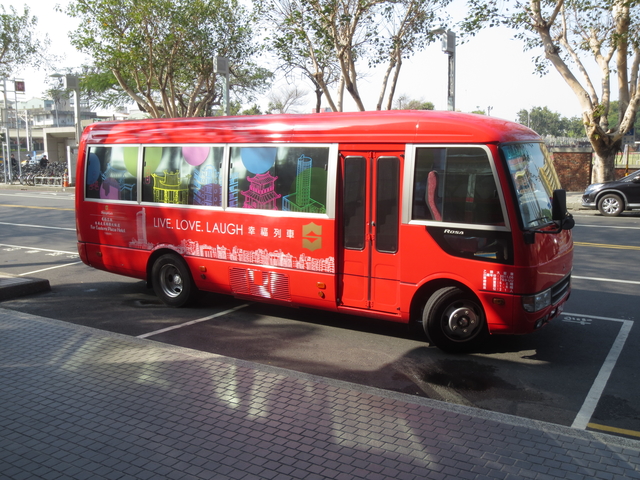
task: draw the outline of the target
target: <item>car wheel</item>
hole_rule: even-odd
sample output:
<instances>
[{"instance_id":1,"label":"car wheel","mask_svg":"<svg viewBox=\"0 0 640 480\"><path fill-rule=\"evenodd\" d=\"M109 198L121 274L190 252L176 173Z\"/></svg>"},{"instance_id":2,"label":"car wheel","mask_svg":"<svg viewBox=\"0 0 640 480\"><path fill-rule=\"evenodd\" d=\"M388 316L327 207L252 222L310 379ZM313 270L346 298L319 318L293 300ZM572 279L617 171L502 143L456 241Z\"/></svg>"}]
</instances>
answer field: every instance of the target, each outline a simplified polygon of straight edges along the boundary
<instances>
[{"instance_id":1,"label":"car wheel","mask_svg":"<svg viewBox=\"0 0 640 480\"><path fill-rule=\"evenodd\" d=\"M152 280L153 288L157 296L167 305L173 307L182 307L188 305L193 299L197 290L192 279L190 272L185 262L177 254L165 254L157 259L152 268Z\"/></svg>"},{"instance_id":2,"label":"car wheel","mask_svg":"<svg viewBox=\"0 0 640 480\"><path fill-rule=\"evenodd\" d=\"M488 332L485 314L480 303L475 296L456 287L446 287L435 292L428 300L423 311L423 327L432 344L444 351L454 353L465 352L475 348L486 339Z\"/></svg>"},{"instance_id":3,"label":"car wheel","mask_svg":"<svg viewBox=\"0 0 640 480\"><path fill-rule=\"evenodd\" d=\"M602 196L598 203L598 208L601 214L605 216L612 216L614 217L620 215L624 209L624 205L622 200L620 196L615 194L607 194Z\"/></svg>"}]
</instances>

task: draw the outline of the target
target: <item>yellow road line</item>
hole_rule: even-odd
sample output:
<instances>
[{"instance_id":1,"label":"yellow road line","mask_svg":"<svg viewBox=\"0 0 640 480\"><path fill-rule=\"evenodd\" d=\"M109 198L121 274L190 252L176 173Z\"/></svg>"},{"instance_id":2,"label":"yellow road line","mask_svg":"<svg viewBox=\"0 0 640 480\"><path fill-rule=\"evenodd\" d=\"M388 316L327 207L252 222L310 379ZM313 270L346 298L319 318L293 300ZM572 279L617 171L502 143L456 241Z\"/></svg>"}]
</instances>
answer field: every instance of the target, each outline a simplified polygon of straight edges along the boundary
<instances>
[{"instance_id":1,"label":"yellow road line","mask_svg":"<svg viewBox=\"0 0 640 480\"><path fill-rule=\"evenodd\" d=\"M0 204L0 207L8 207L21 208L42 209L57 210L70 211L74 211L74 209L72 208L65 208L51 207L29 206L18 205L4 204Z\"/></svg>"},{"instance_id":2,"label":"yellow road line","mask_svg":"<svg viewBox=\"0 0 640 480\"><path fill-rule=\"evenodd\" d=\"M574 242L574 246L582 246L600 248L620 249L635 250L640 250L640 246L619 245L605 244L592 243L584 242Z\"/></svg>"},{"instance_id":3,"label":"yellow road line","mask_svg":"<svg viewBox=\"0 0 640 480\"><path fill-rule=\"evenodd\" d=\"M617 433L629 436L636 437L640 437L640 432L636 431L603 425L592 423L588 423L586 427L596 430Z\"/></svg>"}]
</instances>

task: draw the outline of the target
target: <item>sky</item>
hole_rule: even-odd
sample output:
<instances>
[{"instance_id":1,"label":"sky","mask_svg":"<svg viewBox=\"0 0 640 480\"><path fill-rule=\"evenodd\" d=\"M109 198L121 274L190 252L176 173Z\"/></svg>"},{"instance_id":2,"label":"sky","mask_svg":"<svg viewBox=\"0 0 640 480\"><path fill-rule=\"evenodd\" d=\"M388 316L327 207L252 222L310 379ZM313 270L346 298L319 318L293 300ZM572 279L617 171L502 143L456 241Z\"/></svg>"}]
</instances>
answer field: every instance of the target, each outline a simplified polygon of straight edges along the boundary
<instances>
[{"instance_id":1,"label":"sky","mask_svg":"<svg viewBox=\"0 0 640 480\"><path fill-rule=\"evenodd\" d=\"M467 112L482 110L493 116L515 121L519 110L537 107L547 107L565 117L573 117L581 115L578 100L559 74L552 67L546 76L542 77L534 73L533 52L523 52L521 42L513 39L513 32L505 28L485 29L466 43L458 44L456 51L456 110ZM396 95L405 94L410 98L432 102L439 111L447 109L447 57L438 41L403 64ZM57 67L59 71L89 63L89 59L71 46L68 33L78 25L76 20L54 10L55 5L66 6L70 0L9 0L20 12L25 4L29 6L32 14L38 17L39 31L48 34L51 41L51 51L64 57ZM26 82L26 91L24 97L17 100L41 97L48 88L47 83L49 75L57 72L44 69L25 69L14 76ZM384 66L368 73L367 78L360 80L359 87L367 110L375 108L379 92L380 80ZM453 14L461 17L464 3L460 0L455 0ZM315 103L313 95L309 94L309 101L300 111L311 111ZM355 110L354 103L345 101L346 110ZM266 96L259 103L264 109L267 103ZM305 89L311 91L310 85Z\"/></svg>"}]
</instances>

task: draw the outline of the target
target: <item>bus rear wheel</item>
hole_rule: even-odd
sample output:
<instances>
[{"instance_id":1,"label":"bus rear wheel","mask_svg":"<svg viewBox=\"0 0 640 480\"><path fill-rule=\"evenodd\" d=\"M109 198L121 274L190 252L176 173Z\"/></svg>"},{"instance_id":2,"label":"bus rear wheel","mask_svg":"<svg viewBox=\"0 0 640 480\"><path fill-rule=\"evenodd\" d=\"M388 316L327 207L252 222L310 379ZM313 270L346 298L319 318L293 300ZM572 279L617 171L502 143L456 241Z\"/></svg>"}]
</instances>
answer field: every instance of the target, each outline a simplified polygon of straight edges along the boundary
<instances>
[{"instance_id":1,"label":"bus rear wheel","mask_svg":"<svg viewBox=\"0 0 640 480\"><path fill-rule=\"evenodd\" d=\"M189 270L186 264L178 255L172 254L166 254L159 257L152 266L152 280L153 288L157 296L167 305L173 307L182 307L188 305L194 298L196 289Z\"/></svg>"},{"instance_id":2,"label":"bus rear wheel","mask_svg":"<svg viewBox=\"0 0 640 480\"><path fill-rule=\"evenodd\" d=\"M432 344L444 351L452 353L460 353L474 349L486 339L488 332L485 314L479 301L472 295L457 287L446 287L435 292L426 303L423 312L423 327Z\"/></svg>"}]
</instances>

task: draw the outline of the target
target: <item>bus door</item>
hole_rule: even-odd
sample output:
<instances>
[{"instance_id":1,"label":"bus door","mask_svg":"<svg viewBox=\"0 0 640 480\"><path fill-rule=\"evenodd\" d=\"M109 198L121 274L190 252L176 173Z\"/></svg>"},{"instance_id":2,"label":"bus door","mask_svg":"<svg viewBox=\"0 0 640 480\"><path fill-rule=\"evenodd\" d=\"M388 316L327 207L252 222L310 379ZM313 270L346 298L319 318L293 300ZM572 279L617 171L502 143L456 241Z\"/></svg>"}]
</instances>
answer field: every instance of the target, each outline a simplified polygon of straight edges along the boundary
<instances>
[{"instance_id":1,"label":"bus door","mask_svg":"<svg viewBox=\"0 0 640 480\"><path fill-rule=\"evenodd\" d=\"M342 226L339 240L338 281L339 305L399 314L399 229L401 201L400 183L403 158L400 153L350 152L341 152L340 161L342 184L340 211L342 215Z\"/></svg>"}]
</instances>

